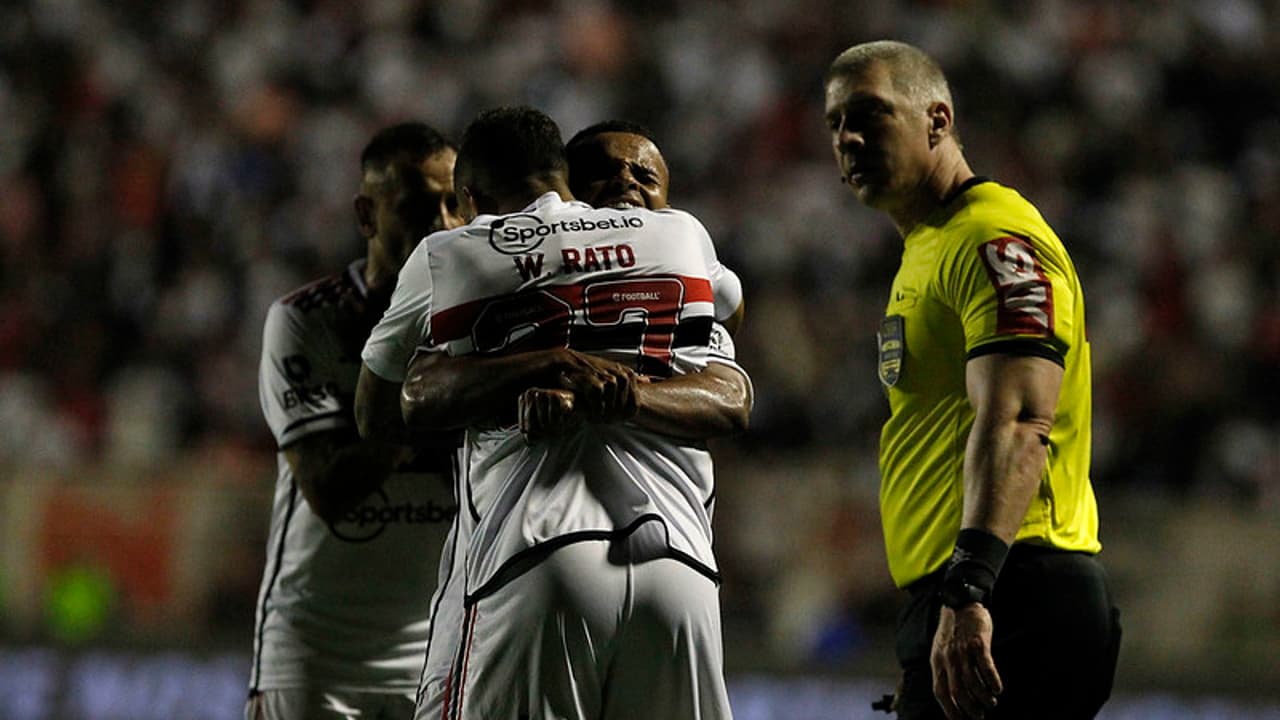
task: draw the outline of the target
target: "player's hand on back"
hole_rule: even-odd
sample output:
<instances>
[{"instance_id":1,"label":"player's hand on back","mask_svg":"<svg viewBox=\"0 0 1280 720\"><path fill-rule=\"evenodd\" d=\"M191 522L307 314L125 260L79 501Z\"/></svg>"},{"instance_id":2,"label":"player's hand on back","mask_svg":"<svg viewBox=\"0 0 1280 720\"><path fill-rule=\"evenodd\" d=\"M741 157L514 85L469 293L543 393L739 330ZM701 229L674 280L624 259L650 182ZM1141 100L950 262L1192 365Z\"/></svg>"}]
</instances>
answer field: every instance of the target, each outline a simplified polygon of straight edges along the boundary
<instances>
[{"instance_id":1,"label":"player's hand on back","mask_svg":"<svg viewBox=\"0 0 1280 720\"><path fill-rule=\"evenodd\" d=\"M635 416L637 409L635 386L642 380L635 371L617 362L568 349L568 356L556 379L559 389L571 391L574 397L574 410L584 418L592 422L606 423L623 421Z\"/></svg>"}]
</instances>

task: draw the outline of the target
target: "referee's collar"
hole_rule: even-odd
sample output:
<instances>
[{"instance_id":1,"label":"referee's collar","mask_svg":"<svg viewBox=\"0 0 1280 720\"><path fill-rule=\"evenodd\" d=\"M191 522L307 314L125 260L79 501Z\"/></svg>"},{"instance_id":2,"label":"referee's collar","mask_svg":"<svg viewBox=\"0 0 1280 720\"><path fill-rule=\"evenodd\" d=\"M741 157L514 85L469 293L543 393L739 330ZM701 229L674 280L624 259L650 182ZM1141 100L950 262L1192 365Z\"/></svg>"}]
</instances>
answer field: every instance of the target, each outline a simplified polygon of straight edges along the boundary
<instances>
[{"instance_id":1,"label":"referee's collar","mask_svg":"<svg viewBox=\"0 0 1280 720\"><path fill-rule=\"evenodd\" d=\"M989 182L994 182L988 176L975 175L962 183L950 192L940 205L945 208L962 195L969 189L977 185Z\"/></svg>"}]
</instances>

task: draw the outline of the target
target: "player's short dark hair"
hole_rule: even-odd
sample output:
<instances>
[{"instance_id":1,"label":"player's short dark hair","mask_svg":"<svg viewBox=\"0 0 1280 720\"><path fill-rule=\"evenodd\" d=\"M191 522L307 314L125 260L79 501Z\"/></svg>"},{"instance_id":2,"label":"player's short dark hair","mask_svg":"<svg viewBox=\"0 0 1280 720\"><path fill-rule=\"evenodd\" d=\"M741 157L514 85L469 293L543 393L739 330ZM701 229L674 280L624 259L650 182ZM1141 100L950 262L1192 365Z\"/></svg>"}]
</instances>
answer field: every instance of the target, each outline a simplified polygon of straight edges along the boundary
<instances>
[{"instance_id":1,"label":"player's short dark hair","mask_svg":"<svg viewBox=\"0 0 1280 720\"><path fill-rule=\"evenodd\" d=\"M592 138L601 134L614 132L631 134L641 136L649 140L656 147L658 143L653 133L648 127L636 122L620 119L609 119L589 126L577 132L565 145L567 155L571 157L576 149Z\"/></svg>"},{"instance_id":2,"label":"player's short dark hair","mask_svg":"<svg viewBox=\"0 0 1280 720\"><path fill-rule=\"evenodd\" d=\"M565 150L558 125L547 115L530 106L506 106L483 111L471 122L464 132L455 166L455 184L459 187L474 185L488 193L506 195L520 192L527 187L529 179L557 174L568 176Z\"/></svg>"},{"instance_id":3,"label":"player's short dark hair","mask_svg":"<svg viewBox=\"0 0 1280 720\"><path fill-rule=\"evenodd\" d=\"M437 130L422 122L406 122L387 127L379 131L364 148L360 157L361 171L367 172L384 170L398 158L407 157L415 161L420 161L445 149L457 149L454 143Z\"/></svg>"}]
</instances>

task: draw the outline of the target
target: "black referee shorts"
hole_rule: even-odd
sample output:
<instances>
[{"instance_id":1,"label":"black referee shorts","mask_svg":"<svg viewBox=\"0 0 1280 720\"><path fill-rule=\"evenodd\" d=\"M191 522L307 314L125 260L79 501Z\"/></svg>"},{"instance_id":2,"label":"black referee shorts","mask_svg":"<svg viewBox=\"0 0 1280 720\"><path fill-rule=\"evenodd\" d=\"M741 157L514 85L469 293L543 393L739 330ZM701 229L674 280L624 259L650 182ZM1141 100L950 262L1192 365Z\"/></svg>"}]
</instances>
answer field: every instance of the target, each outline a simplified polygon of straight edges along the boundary
<instances>
[{"instance_id":1,"label":"black referee shorts","mask_svg":"<svg viewBox=\"0 0 1280 720\"><path fill-rule=\"evenodd\" d=\"M1079 720L1093 718L1111 694L1120 642L1119 611L1114 607L1104 569L1095 556L1018 543L1011 548L988 605L994 622L993 656L1004 687L998 706L986 715L987 720L1037 719L1050 720ZM907 587L911 598L898 619L897 654L904 673L897 701L897 717L912 720L946 720L933 695L930 651L941 607L937 592L943 576L940 570Z\"/></svg>"}]
</instances>

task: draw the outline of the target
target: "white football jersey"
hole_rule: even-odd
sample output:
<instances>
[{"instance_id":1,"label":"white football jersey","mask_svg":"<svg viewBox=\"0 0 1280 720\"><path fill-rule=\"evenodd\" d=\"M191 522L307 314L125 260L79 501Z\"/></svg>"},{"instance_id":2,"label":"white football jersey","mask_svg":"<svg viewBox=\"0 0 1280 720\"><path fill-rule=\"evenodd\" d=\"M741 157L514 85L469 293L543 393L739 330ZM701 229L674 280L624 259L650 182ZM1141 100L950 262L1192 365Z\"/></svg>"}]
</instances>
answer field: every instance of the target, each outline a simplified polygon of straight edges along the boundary
<instances>
[{"instance_id":1,"label":"white football jersey","mask_svg":"<svg viewBox=\"0 0 1280 720\"><path fill-rule=\"evenodd\" d=\"M380 489L331 527L311 511L281 450L264 574L258 601L251 686L253 690L329 686L368 691L411 691L417 686L429 632L430 598L436 582L437 564L456 510L446 456L423 454L419 466L391 475ZM259 385L262 409L280 449L316 431L347 431L356 439L353 398L360 367L359 350L377 315L367 309L362 259L341 273L310 284L272 303L265 326Z\"/></svg>"},{"instance_id":2,"label":"white football jersey","mask_svg":"<svg viewBox=\"0 0 1280 720\"><path fill-rule=\"evenodd\" d=\"M441 558L438 583L432 602L432 623L427 655L419 688L414 720L434 720L441 717L450 689L450 672L457 669L459 644L464 634L465 618L464 610L465 588L465 553L477 519L470 510L457 514L449 541ZM723 325L716 323L713 327L709 345L718 362L731 361L736 357L736 349L731 335ZM466 466L460 461L455 482L456 497L464 495L467 482L464 474ZM708 513L715 509L713 504L708 507Z\"/></svg>"},{"instance_id":3,"label":"white football jersey","mask_svg":"<svg viewBox=\"0 0 1280 720\"><path fill-rule=\"evenodd\" d=\"M724 272L704 227L689 214L678 210L598 209L548 193L520 213L480 217L465 227L429 236L412 254L402 271L389 308L370 336L362 356L367 367L388 380L400 380L415 348L427 337L425 350L455 355L512 353L554 347L570 347L624 362L645 375L666 376L699 370L712 361L737 366L731 355L711 349L715 310L711 277ZM532 566L557 547L576 540L630 537L633 552L678 558L713 578L719 577L711 545L710 509L715 498L711 459L703 443L682 441L624 423L588 426L554 440L527 445L515 426L469 428L462 453L467 475L460 512L470 513L476 521L467 555L467 596L477 598Z\"/></svg>"}]
</instances>

